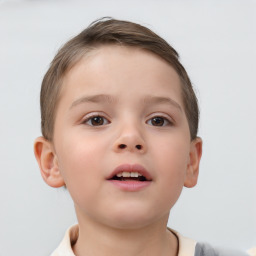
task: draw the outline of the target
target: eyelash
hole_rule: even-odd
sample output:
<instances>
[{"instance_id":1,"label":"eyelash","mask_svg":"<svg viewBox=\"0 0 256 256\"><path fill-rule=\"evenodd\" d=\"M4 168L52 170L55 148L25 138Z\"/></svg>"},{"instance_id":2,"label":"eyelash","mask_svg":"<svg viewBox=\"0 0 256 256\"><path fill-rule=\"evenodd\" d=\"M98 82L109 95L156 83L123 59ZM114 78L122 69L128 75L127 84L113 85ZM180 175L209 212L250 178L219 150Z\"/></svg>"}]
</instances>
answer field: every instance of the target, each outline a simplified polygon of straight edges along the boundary
<instances>
[{"instance_id":1,"label":"eyelash","mask_svg":"<svg viewBox=\"0 0 256 256\"><path fill-rule=\"evenodd\" d=\"M160 115L156 115L154 116L149 119L148 119L146 123L147 123L147 125L150 120L152 124L152 121L155 117L155 119L158 118L162 119L164 121L163 125L154 125L150 124L153 126L163 127L166 126L172 126L174 125L173 121L169 120L171 119L164 116Z\"/></svg>"},{"instance_id":2,"label":"eyelash","mask_svg":"<svg viewBox=\"0 0 256 256\"><path fill-rule=\"evenodd\" d=\"M98 113L94 114L90 114L83 120L82 124L86 124L90 126L101 126L106 125L112 122L109 121L109 120L102 115ZM146 121L146 124L149 124L150 126L149 122L151 121L151 126L156 126L160 127L167 126L174 126L173 121L172 121L168 118L164 116L160 115L155 115ZM98 118L102 118L103 122L103 123L98 125L94 125L92 124L93 118ZM152 125L152 120L158 118L164 122L163 125Z\"/></svg>"},{"instance_id":3,"label":"eyelash","mask_svg":"<svg viewBox=\"0 0 256 256\"><path fill-rule=\"evenodd\" d=\"M110 123L110 121L106 118L100 114L96 113L94 114L90 114L84 119L82 123L84 124L88 124L90 126L100 126L105 125ZM97 118L98 117L103 119L103 124L98 125L94 125L91 123L93 119L93 118ZM90 121L90 125L89 123ZM105 122L106 121L108 122Z\"/></svg>"}]
</instances>

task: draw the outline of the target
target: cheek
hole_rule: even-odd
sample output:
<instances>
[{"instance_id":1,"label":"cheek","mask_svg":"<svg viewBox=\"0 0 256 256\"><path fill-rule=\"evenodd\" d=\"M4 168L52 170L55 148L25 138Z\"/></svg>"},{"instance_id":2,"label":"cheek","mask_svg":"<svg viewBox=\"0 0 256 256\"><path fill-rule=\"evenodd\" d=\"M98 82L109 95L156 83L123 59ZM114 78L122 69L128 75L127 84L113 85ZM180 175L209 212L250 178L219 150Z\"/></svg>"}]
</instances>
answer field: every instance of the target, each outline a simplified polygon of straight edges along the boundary
<instances>
[{"instance_id":1,"label":"cheek","mask_svg":"<svg viewBox=\"0 0 256 256\"><path fill-rule=\"evenodd\" d=\"M179 175L183 175L186 170L187 165L189 160L189 154L190 144L189 140L182 136L173 136L168 138L166 138L159 142L158 140L158 145L155 149L155 153L158 164L165 170L168 169L170 170L170 176L172 172L177 172L181 174ZM161 148L161 150L158 149Z\"/></svg>"},{"instance_id":2,"label":"cheek","mask_svg":"<svg viewBox=\"0 0 256 256\"><path fill-rule=\"evenodd\" d=\"M74 190L81 191L85 191L89 192L91 186L96 185L92 183L95 180L99 180L99 172L97 168L99 168L100 157L102 148L101 144L92 140L88 139L75 139L70 136L68 140L63 140L60 147L57 151L59 168L66 184L71 194Z\"/></svg>"},{"instance_id":3,"label":"cheek","mask_svg":"<svg viewBox=\"0 0 256 256\"><path fill-rule=\"evenodd\" d=\"M103 141L97 137L93 136L85 136L80 132L71 134L67 134L67 136L61 136L62 140L57 144L60 145L56 150L58 154L58 159L62 168L68 169L72 168L74 172L75 171L80 171L80 165L84 172L87 170L86 166L90 166L91 162L93 162L96 157L101 154L101 150L103 147Z\"/></svg>"},{"instance_id":4,"label":"cheek","mask_svg":"<svg viewBox=\"0 0 256 256\"><path fill-rule=\"evenodd\" d=\"M94 203L94 191L100 190L100 182L99 173L95 164L95 155L93 150L76 145L73 149L68 150L71 154L66 154L61 157L59 166L64 180L67 188L75 204L80 205L89 204L89 205Z\"/></svg>"},{"instance_id":5,"label":"cheek","mask_svg":"<svg viewBox=\"0 0 256 256\"><path fill-rule=\"evenodd\" d=\"M156 149L155 154L155 167L158 173L159 182L163 183L160 187L163 191L165 197L170 197L173 204L177 199L183 187L186 175L187 166L189 159L189 143L183 140L170 139L158 146L161 146L161 150Z\"/></svg>"}]
</instances>

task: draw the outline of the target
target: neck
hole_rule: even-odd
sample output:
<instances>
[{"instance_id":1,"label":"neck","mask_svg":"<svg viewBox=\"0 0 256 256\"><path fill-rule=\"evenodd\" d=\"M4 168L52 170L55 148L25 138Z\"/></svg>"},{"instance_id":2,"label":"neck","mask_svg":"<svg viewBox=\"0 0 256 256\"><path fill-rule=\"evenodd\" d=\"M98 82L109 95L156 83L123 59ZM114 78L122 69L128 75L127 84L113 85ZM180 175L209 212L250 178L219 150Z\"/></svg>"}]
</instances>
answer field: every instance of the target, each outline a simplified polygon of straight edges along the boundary
<instances>
[{"instance_id":1,"label":"neck","mask_svg":"<svg viewBox=\"0 0 256 256\"><path fill-rule=\"evenodd\" d=\"M119 255L128 256L153 256L157 255L162 256L178 256L178 241L175 235L166 228L168 216L161 220L149 225L142 227L130 229L125 229L115 228L107 226L85 217L81 218L78 215L79 229L79 235L77 241L73 247L73 250L76 256L81 256L85 255L90 256L115 256Z\"/></svg>"}]
</instances>

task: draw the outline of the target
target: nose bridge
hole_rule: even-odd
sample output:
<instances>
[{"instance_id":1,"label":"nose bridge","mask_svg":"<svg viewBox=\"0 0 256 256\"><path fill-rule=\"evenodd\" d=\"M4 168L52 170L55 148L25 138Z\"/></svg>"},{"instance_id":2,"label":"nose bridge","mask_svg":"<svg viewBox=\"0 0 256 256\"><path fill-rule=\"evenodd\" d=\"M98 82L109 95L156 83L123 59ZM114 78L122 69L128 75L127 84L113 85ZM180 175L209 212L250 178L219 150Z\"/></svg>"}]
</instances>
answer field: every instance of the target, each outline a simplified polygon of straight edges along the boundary
<instances>
[{"instance_id":1,"label":"nose bridge","mask_svg":"<svg viewBox=\"0 0 256 256\"><path fill-rule=\"evenodd\" d=\"M146 145L143 134L142 128L139 122L139 121L126 117L124 122L121 123L118 127L118 134L115 141L114 146L114 150L119 152L124 151L131 151L131 152L135 151L144 152L146 149Z\"/></svg>"}]
</instances>

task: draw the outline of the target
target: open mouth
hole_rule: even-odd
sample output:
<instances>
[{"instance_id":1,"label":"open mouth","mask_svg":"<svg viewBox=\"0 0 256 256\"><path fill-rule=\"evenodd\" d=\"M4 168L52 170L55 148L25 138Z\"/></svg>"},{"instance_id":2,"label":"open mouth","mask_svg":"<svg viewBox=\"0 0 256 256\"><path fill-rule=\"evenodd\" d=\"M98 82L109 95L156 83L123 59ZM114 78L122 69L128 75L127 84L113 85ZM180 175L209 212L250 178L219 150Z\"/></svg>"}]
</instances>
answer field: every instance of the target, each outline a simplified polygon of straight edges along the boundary
<instances>
[{"instance_id":1,"label":"open mouth","mask_svg":"<svg viewBox=\"0 0 256 256\"><path fill-rule=\"evenodd\" d=\"M107 180L117 182L135 184L135 183L139 184L145 184L152 181L152 178L150 174L142 165L136 164L122 164L115 168L111 174L107 177Z\"/></svg>"},{"instance_id":2,"label":"open mouth","mask_svg":"<svg viewBox=\"0 0 256 256\"><path fill-rule=\"evenodd\" d=\"M141 174L137 172L123 172L119 173L113 176L110 180L128 181L139 181L143 182L144 181L148 181L146 177Z\"/></svg>"},{"instance_id":3,"label":"open mouth","mask_svg":"<svg viewBox=\"0 0 256 256\"><path fill-rule=\"evenodd\" d=\"M122 164L114 169L112 173L107 177L108 182L109 181L115 186L123 191L134 192L135 192L146 189L148 187L152 184L152 177L148 171L141 165L137 164Z\"/></svg>"}]
</instances>

